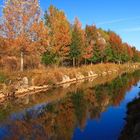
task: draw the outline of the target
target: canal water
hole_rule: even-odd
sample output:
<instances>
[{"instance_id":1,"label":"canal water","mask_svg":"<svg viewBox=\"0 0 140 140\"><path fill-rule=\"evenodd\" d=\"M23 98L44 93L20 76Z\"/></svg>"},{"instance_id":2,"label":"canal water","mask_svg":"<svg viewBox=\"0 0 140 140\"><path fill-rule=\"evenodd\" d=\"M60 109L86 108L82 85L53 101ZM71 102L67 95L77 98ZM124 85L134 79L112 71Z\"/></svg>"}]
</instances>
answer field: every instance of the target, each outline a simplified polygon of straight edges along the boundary
<instances>
[{"instance_id":1,"label":"canal water","mask_svg":"<svg viewBox=\"0 0 140 140\"><path fill-rule=\"evenodd\" d=\"M0 106L0 140L65 140L117 140L125 124L125 120L127 108L127 104L137 97L139 96L140 88L140 71L136 71L128 74L119 75L117 78L116 75L107 76L103 78L93 79L75 84L69 85L65 85L62 87L48 91L45 93L41 93L34 95L28 95L20 99L16 98L10 99L8 100Z\"/></svg>"}]
</instances>

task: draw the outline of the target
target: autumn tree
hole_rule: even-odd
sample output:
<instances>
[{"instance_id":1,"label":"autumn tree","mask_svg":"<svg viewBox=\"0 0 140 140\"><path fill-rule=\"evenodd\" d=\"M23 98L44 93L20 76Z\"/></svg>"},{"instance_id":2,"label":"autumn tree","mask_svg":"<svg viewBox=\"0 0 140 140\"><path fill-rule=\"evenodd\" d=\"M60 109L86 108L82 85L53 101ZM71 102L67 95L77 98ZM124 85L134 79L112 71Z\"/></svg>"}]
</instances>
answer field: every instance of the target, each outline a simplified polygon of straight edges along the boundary
<instances>
[{"instance_id":1,"label":"autumn tree","mask_svg":"<svg viewBox=\"0 0 140 140\"><path fill-rule=\"evenodd\" d=\"M13 52L15 51L17 52L17 56L19 56L18 54L20 53L20 70L23 71L24 67L24 59L23 59L26 54L37 53L40 55L39 50L41 50L41 54L44 46L42 47L43 46L33 45L37 42L41 42L42 31L44 35L44 31L38 30L40 28L44 30L43 24L40 20L41 12L39 5L38 0L29 0L31 1L23 0L5 0L5 6L3 9L3 20L0 26L0 34L10 42L13 41L14 43L10 46L15 46Z\"/></svg>"},{"instance_id":2,"label":"autumn tree","mask_svg":"<svg viewBox=\"0 0 140 140\"><path fill-rule=\"evenodd\" d=\"M88 51L89 50L91 51L86 54L88 54L87 56L89 57L88 60L94 63L104 62L102 61L104 61L105 53L105 49L107 45L107 41L109 37L108 36L106 32L102 29L97 29L95 25L89 26L87 25L85 29L86 35L86 45L88 46L86 50Z\"/></svg>"},{"instance_id":3,"label":"autumn tree","mask_svg":"<svg viewBox=\"0 0 140 140\"><path fill-rule=\"evenodd\" d=\"M98 38L96 44L96 45L99 49L100 53L100 57L101 63L104 61L105 53L105 51L107 43L105 38L106 34L105 31L101 30L103 29L98 29L100 30L97 30L98 34Z\"/></svg>"},{"instance_id":4,"label":"autumn tree","mask_svg":"<svg viewBox=\"0 0 140 140\"><path fill-rule=\"evenodd\" d=\"M109 35L110 37L109 41L111 46L113 50L114 60L114 62L116 62L120 63L121 62L121 58L122 46L122 40L119 35L118 36L115 32L109 31Z\"/></svg>"},{"instance_id":5,"label":"autumn tree","mask_svg":"<svg viewBox=\"0 0 140 140\"><path fill-rule=\"evenodd\" d=\"M104 61L105 51L104 53L106 46L106 41L102 35L99 31L101 30L97 29L96 30L96 37L93 38L95 38L94 41L93 54L91 59L90 59L92 63L99 63Z\"/></svg>"},{"instance_id":6,"label":"autumn tree","mask_svg":"<svg viewBox=\"0 0 140 140\"><path fill-rule=\"evenodd\" d=\"M85 33L83 29L82 31L82 26L78 19L79 18L75 18L74 24L72 28L72 42L70 48L70 57L73 61L73 66L76 66L76 64L79 65L79 61L82 57L85 45Z\"/></svg>"},{"instance_id":7,"label":"autumn tree","mask_svg":"<svg viewBox=\"0 0 140 140\"><path fill-rule=\"evenodd\" d=\"M58 65L63 63L63 60L67 59L69 54L69 47L71 43L71 39L70 24L67 19L64 12L60 10L59 10L53 6L50 6L48 11L46 11L45 16L45 22L49 30L49 37L50 41L49 45L48 50L56 56L58 61Z\"/></svg>"},{"instance_id":8,"label":"autumn tree","mask_svg":"<svg viewBox=\"0 0 140 140\"><path fill-rule=\"evenodd\" d=\"M5 0L4 4L2 20L0 22L0 66L8 65L7 70L11 67L15 69L17 68L21 70L31 68L35 68L39 67L41 63L48 65L53 64L62 65L67 62L73 63L73 66L79 66L79 64L83 64L107 62L123 63L130 62L140 62L140 52L133 47L128 44L123 42L119 35L112 31L106 31L93 25L87 25L83 30L81 22L76 18L73 25L70 24L64 12L51 5L44 15L44 20L41 20L41 11L38 0Z\"/></svg>"},{"instance_id":9,"label":"autumn tree","mask_svg":"<svg viewBox=\"0 0 140 140\"><path fill-rule=\"evenodd\" d=\"M128 53L128 47L129 47L127 43L123 43L122 46L121 59L122 63L124 63L130 61L130 57Z\"/></svg>"},{"instance_id":10,"label":"autumn tree","mask_svg":"<svg viewBox=\"0 0 140 140\"><path fill-rule=\"evenodd\" d=\"M137 51L135 46L133 46L132 49L134 56L133 54L132 61L135 62L139 62L140 61L139 52Z\"/></svg>"},{"instance_id":11,"label":"autumn tree","mask_svg":"<svg viewBox=\"0 0 140 140\"><path fill-rule=\"evenodd\" d=\"M86 60L91 61L91 59L93 56L93 50L96 43L97 37L97 30L96 26L93 25L89 26L91 25L86 25L85 31L86 37L86 45L85 49L84 54L85 61L88 61Z\"/></svg>"}]
</instances>

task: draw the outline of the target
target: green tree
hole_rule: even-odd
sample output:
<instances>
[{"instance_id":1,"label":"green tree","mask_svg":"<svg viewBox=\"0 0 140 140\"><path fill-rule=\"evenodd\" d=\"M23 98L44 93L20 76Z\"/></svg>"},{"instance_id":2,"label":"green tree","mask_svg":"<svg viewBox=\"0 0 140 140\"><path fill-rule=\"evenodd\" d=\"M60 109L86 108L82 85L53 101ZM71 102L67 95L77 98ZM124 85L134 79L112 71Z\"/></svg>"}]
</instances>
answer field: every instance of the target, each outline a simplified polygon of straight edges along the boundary
<instances>
[{"instance_id":1,"label":"green tree","mask_svg":"<svg viewBox=\"0 0 140 140\"><path fill-rule=\"evenodd\" d=\"M56 63L57 57L56 58L55 54L52 53L48 51L44 53L42 57L42 63L46 65L47 67L47 65L51 65Z\"/></svg>"},{"instance_id":2,"label":"green tree","mask_svg":"<svg viewBox=\"0 0 140 140\"><path fill-rule=\"evenodd\" d=\"M71 59L73 60L73 66L76 66L76 61L78 65L79 63L79 61L82 56L84 47L85 47L85 39L84 32L81 27L81 24L77 18L76 17L74 24L72 28L72 42L70 48L70 54L69 54Z\"/></svg>"},{"instance_id":3,"label":"green tree","mask_svg":"<svg viewBox=\"0 0 140 140\"><path fill-rule=\"evenodd\" d=\"M113 51L111 47L111 46L108 45L105 50L105 57L104 61L107 62L113 62Z\"/></svg>"},{"instance_id":4,"label":"green tree","mask_svg":"<svg viewBox=\"0 0 140 140\"><path fill-rule=\"evenodd\" d=\"M101 55L100 50L98 46L95 46L93 49L93 55L91 59L89 60L93 63L100 63L101 61Z\"/></svg>"}]
</instances>

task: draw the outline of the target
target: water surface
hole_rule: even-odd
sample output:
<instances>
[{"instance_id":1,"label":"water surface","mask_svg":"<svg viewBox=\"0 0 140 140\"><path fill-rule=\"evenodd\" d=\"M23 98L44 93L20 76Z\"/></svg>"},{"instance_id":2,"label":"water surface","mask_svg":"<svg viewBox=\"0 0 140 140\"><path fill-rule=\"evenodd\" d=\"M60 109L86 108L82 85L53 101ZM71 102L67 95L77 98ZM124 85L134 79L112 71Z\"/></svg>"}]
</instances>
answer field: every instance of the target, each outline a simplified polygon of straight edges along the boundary
<instances>
[{"instance_id":1,"label":"water surface","mask_svg":"<svg viewBox=\"0 0 140 140\"><path fill-rule=\"evenodd\" d=\"M128 74L124 74L116 78L115 76L100 78L89 81L82 83L75 84L70 86L66 85L62 88L54 89L48 92L35 95L29 95L20 99L13 99L0 106L0 139L6 139L10 140L14 139L21 140L81 140L117 140L123 127L125 123L124 119L126 115L126 107L128 103L138 96L140 84L140 71L136 71Z\"/></svg>"}]
</instances>

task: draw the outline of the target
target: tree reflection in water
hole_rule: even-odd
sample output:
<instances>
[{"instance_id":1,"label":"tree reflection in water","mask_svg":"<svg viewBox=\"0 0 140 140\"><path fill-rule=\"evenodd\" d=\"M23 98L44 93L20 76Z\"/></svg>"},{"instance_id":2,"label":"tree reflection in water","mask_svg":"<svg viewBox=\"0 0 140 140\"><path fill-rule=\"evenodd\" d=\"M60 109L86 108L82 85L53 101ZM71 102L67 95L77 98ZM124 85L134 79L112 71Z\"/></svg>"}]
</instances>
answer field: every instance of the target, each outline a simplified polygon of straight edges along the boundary
<instances>
[{"instance_id":1,"label":"tree reflection in water","mask_svg":"<svg viewBox=\"0 0 140 140\"><path fill-rule=\"evenodd\" d=\"M96 119L100 119L101 113L105 111L110 106L118 106L123 99L127 91L129 91L133 85L136 85L140 78L140 71L136 71L136 72L128 74L124 74L113 80L113 81L91 87L85 88L84 89L80 88L75 89L75 91L69 91L64 98L57 101L46 104L42 104L37 107L33 107L20 112L21 113L13 113L15 117L11 118L8 113L8 108L1 110L0 115L1 120L7 117L7 119L1 122L0 129L5 128L8 130L8 133L0 137L9 140L13 139L14 140L24 139L26 140L30 139L39 140L68 140L72 139L75 128L79 127L82 130L84 130L86 123L88 119L92 120ZM6 116L9 115L9 117Z\"/></svg>"}]
</instances>

